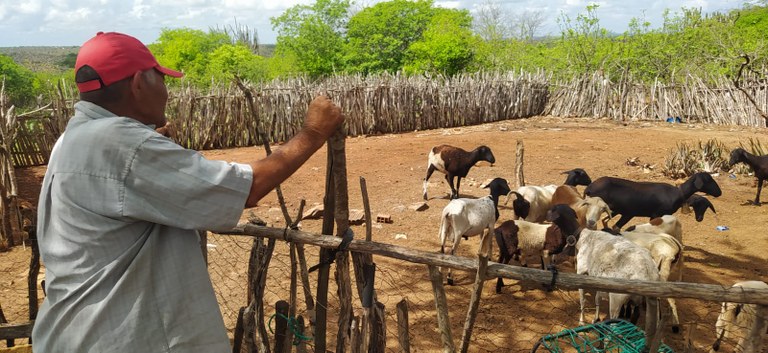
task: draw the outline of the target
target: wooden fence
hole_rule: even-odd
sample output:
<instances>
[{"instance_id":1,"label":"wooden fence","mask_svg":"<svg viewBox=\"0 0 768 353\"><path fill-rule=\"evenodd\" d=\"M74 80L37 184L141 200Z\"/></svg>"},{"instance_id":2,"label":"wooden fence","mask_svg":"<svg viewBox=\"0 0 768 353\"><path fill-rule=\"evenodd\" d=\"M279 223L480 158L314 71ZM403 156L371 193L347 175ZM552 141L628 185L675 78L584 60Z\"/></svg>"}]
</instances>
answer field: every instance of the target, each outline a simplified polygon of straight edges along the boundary
<instances>
[{"instance_id":1,"label":"wooden fence","mask_svg":"<svg viewBox=\"0 0 768 353\"><path fill-rule=\"evenodd\" d=\"M620 121L629 120L662 120L679 117L683 122L700 123L708 123L724 125L767 126L756 106L752 104L747 96L735 86L733 82L723 77L715 79L713 84L706 84L702 78L690 76L683 83L667 84L658 82L648 85L625 80L614 82L606 78L599 73L595 73L570 82L552 84L552 94L542 114L563 117L580 117L609 118ZM751 80L752 84L743 87L747 93L751 94L762 110L768 107L768 84L763 81Z\"/></svg>"}]
</instances>

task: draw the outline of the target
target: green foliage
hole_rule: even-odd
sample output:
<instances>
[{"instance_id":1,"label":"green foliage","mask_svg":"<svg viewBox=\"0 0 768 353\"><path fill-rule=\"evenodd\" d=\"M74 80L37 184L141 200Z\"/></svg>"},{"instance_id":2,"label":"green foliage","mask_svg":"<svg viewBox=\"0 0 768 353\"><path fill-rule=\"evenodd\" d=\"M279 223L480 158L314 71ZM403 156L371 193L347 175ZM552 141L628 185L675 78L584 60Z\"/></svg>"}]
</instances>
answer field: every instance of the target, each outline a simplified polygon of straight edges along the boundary
<instances>
[{"instance_id":1,"label":"green foliage","mask_svg":"<svg viewBox=\"0 0 768 353\"><path fill-rule=\"evenodd\" d=\"M451 76L461 72L471 63L474 55L473 51L474 43L479 40L471 31L471 18L467 10L458 10L438 9L435 13L421 39L411 44L408 50L408 58L403 69L408 73L415 73L432 72Z\"/></svg>"},{"instance_id":2,"label":"green foliage","mask_svg":"<svg viewBox=\"0 0 768 353\"><path fill-rule=\"evenodd\" d=\"M422 33L427 29L434 14L433 4L432 0L393 0L385 2L378 3L371 7L365 8L350 19L347 33L348 45L346 60L349 71L362 73L395 72L403 68L408 49L414 43L422 38ZM433 38L440 34L432 33Z\"/></svg>"},{"instance_id":3,"label":"green foliage","mask_svg":"<svg viewBox=\"0 0 768 353\"><path fill-rule=\"evenodd\" d=\"M317 0L314 5L296 5L286 10L282 15L271 19L273 27L278 32L276 51L279 55L294 57L300 70L314 77L332 74L342 69L342 62L344 42L343 35L348 19L349 0Z\"/></svg>"},{"instance_id":4,"label":"green foliage","mask_svg":"<svg viewBox=\"0 0 768 353\"><path fill-rule=\"evenodd\" d=\"M267 77L267 70L266 60L262 57L254 54L248 46L241 44L224 44L213 51L209 56L209 61L207 68L206 77L210 77L216 81L229 81L233 79L235 75L251 81L264 81Z\"/></svg>"},{"instance_id":5,"label":"green foliage","mask_svg":"<svg viewBox=\"0 0 768 353\"><path fill-rule=\"evenodd\" d=\"M36 92L35 85L35 76L31 71L15 62L8 56L4 55L0 55L0 81L4 81L5 89L5 93L8 97L12 106L23 107L33 104Z\"/></svg>"},{"instance_id":6,"label":"green foliage","mask_svg":"<svg viewBox=\"0 0 768 353\"><path fill-rule=\"evenodd\" d=\"M148 46L161 64L170 68L184 72L187 80L206 87L210 81L208 65L210 55L219 47L232 42L226 34L219 32L211 32L207 33L199 30L182 28L178 29L163 29L157 42Z\"/></svg>"}]
</instances>

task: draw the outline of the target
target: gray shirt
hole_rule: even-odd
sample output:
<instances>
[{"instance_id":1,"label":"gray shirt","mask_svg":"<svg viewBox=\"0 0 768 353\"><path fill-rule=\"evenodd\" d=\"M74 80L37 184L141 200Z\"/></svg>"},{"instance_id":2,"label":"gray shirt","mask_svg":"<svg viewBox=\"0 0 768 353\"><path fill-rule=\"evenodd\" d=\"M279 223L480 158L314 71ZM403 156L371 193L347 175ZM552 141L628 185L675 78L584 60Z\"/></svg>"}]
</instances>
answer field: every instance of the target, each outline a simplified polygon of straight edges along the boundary
<instances>
[{"instance_id":1,"label":"gray shirt","mask_svg":"<svg viewBox=\"0 0 768 353\"><path fill-rule=\"evenodd\" d=\"M46 297L40 309L32 334L34 353L128 352L147 353L157 352L210 353L231 351L225 327L199 246L198 230L226 230L235 226L243 210L252 182L252 171L248 165L205 160L197 151L185 149L155 132L153 128L130 118L119 117L96 105L82 101L75 104L76 113L54 147L43 183L38 206L38 238L42 260L46 268Z\"/></svg>"}]
</instances>

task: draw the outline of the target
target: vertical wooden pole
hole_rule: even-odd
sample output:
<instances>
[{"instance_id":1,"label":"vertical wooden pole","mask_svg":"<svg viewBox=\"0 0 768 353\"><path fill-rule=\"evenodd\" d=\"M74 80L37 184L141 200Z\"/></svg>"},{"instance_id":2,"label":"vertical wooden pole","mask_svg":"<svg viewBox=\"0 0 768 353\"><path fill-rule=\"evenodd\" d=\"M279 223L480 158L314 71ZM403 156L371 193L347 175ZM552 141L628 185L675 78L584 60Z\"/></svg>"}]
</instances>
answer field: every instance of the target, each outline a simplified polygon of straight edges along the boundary
<instances>
[{"instance_id":1,"label":"vertical wooden pole","mask_svg":"<svg viewBox=\"0 0 768 353\"><path fill-rule=\"evenodd\" d=\"M304 320L302 316L297 317L297 329L299 335L303 336L305 327L304 326ZM303 339L299 339L299 343L296 347L296 349L297 353L305 353L307 352L306 345L306 341Z\"/></svg>"},{"instance_id":2,"label":"vertical wooden pole","mask_svg":"<svg viewBox=\"0 0 768 353\"><path fill-rule=\"evenodd\" d=\"M515 188L516 189L520 187L525 186L524 171L524 147L523 140L519 139L517 141L516 155L515 174L516 175Z\"/></svg>"},{"instance_id":3,"label":"vertical wooden pole","mask_svg":"<svg viewBox=\"0 0 768 353\"><path fill-rule=\"evenodd\" d=\"M455 353L455 347L452 336L450 322L448 314L447 299L444 290L442 273L435 265L428 265L429 273L434 295L437 314L438 324L443 345L443 353Z\"/></svg>"},{"instance_id":4,"label":"vertical wooden pole","mask_svg":"<svg viewBox=\"0 0 768 353\"><path fill-rule=\"evenodd\" d=\"M316 297L315 340L315 352L326 353L327 310L327 306L329 275L329 265L323 265L318 268L318 283ZM333 154L330 145L328 145L326 183L324 201L324 209L322 230L322 234L327 235L332 235L334 227L335 194L332 171L333 165ZM321 247L320 252L319 261L324 262L330 255L330 250Z\"/></svg>"},{"instance_id":5,"label":"vertical wooden pole","mask_svg":"<svg viewBox=\"0 0 768 353\"><path fill-rule=\"evenodd\" d=\"M281 353L290 352L290 345L288 345L288 351L285 350L285 344L286 340L290 342L288 335L288 322L287 318L289 313L289 303L283 300L281 300L276 302L275 307L276 315L274 320L275 322L275 329L274 352L277 353Z\"/></svg>"},{"instance_id":6,"label":"vertical wooden pole","mask_svg":"<svg viewBox=\"0 0 768 353\"><path fill-rule=\"evenodd\" d=\"M464 353L468 351L470 341L480 302L483 286L485 280L488 263L488 257L490 253L491 243L491 234L486 233L481 236L481 245L478 254L478 269L476 274L476 278L464 326L460 351Z\"/></svg>"},{"instance_id":7,"label":"vertical wooden pole","mask_svg":"<svg viewBox=\"0 0 768 353\"><path fill-rule=\"evenodd\" d=\"M241 307L239 310L235 330L234 328L233 347L232 353L241 353L244 331L244 316L246 307Z\"/></svg>"},{"instance_id":8,"label":"vertical wooden pole","mask_svg":"<svg viewBox=\"0 0 768 353\"><path fill-rule=\"evenodd\" d=\"M408 303L406 299L402 299L397 305L398 338L400 346L400 352L405 353L410 353L410 339L409 330L408 307Z\"/></svg>"},{"instance_id":9,"label":"vertical wooden pole","mask_svg":"<svg viewBox=\"0 0 768 353\"><path fill-rule=\"evenodd\" d=\"M345 135L339 128L328 142L333 155L333 166L332 171L334 184L336 232L338 236L343 236L349 228L348 184L347 179L345 144ZM335 277L339 296L339 311L336 353L343 353L350 344L349 332L352 316L352 306L351 301L352 293L348 255L348 251L341 251L336 253Z\"/></svg>"},{"instance_id":10,"label":"vertical wooden pole","mask_svg":"<svg viewBox=\"0 0 768 353\"><path fill-rule=\"evenodd\" d=\"M39 309L38 300L38 292L37 288L38 284L38 277L40 270L40 265L41 267L39 249L36 237L36 226L32 225L27 229L32 253L28 275L28 285L29 307L29 318L32 322L35 320Z\"/></svg>"}]
</instances>

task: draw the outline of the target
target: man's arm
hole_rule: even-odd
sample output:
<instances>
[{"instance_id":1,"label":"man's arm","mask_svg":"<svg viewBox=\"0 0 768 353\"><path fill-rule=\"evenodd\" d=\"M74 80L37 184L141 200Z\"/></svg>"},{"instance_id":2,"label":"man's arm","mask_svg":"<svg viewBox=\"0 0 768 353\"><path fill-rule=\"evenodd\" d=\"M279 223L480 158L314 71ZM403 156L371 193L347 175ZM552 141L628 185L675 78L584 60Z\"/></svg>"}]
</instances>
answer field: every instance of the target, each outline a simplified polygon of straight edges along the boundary
<instances>
[{"instance_id":1,"label":"man's arm","mask_svg":"<svg viewBox=\"0 0 768 353\"><path fill-rule=\"evenodd\" d=\"M310 104L303 128L296 135L266 158L250 163L253 171L253 181L249 196L246 202L245 208L256 206L257 202L290 176L314 154L336 130L340 127L344 120L341 109L334 104L326 96L318 96Z\"/></svg>"}]
</instances>

